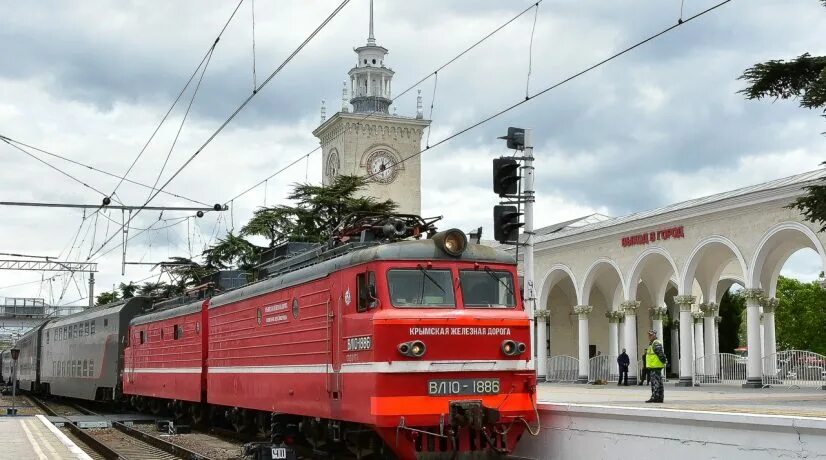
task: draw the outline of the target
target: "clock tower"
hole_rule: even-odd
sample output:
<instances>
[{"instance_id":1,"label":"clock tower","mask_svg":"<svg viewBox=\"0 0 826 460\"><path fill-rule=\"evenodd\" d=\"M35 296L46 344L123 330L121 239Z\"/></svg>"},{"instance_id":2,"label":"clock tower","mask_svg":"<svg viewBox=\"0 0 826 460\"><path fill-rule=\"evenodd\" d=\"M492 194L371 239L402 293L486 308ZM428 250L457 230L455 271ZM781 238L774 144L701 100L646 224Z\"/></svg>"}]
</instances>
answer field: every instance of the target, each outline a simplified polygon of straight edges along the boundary
<instances>
[{"instance_id":1,"label":"clock tower","mask_svg":"<svg viewBox=\"0 0 826 460\"><path fill-rule=\"evenodd\" d=\"M361 196L370 196L379 199L390 199L398 204L398 213L421 214L421 165L419 153L423 131L431 122L423 118L420 95L416 117L401 116L389 113L392 102L391 81L395 72L384 63L389 50L376 44L373 29L373 1L370 1L369 35L366 44L354 49L357 56L356 65L349 72L349 84L345 82L342 92L342 108L327 120L322 109L321 125L312 132L320 140L322 151L323 184L327 185L339 174L369 176L368 186L361 192Z\"/></svg>"}]
</instances>

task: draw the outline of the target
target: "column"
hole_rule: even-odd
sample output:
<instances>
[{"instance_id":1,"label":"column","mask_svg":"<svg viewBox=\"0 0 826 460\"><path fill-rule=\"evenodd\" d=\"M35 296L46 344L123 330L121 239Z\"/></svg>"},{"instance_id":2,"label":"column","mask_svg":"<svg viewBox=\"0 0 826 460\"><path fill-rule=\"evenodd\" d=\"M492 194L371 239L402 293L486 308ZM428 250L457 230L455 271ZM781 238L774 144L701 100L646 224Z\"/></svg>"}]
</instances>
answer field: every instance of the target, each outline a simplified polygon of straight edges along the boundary
<instances>
[{"instance_id":1,"label":"column","mask_svg":"<svg viewBox=\"0 0 826 460\"><path fill-rule=\"evenodd\" d=\"M366 96L371 96L373 91L372 84L372 74L369 72L367 72L367 92Z\"/></svg>"},{"instance_id":2,"label":"column","mask_svg":"<svg viewBox=\"0 0 826 460\"><path fill-rule=\"evenodd\" d=\"M619 354L619 334L618 325L623 314L619 311L610 311L605 314L609 322L609 346L608 355L615 359Z\"/></svg>"},{"instance_id":3,"label":"column","mask_svg":"<svg viewBox=\"0 0 826 460\"><path fill-rule=\"evenodd\" d=\"M694 350L695 354L694 359L694 369L695 375L705 375L705 371L704 367L705 357L704 330L704 313L700 311L692 313L694 321ZM698 382L696 379L694 382L695 386Z\"/></svg>"},{"instance_id":4,"label":"column","mask_svg":"<svg viewBox=\"0 0 826 460\"><path fill-rule=\"evenodd\" d=\"M704 330L704 348L706 359L703 360L704 364L703 371L705 375L709 375L716 374L717 362L718 358L715 351L716 333L715 321L716 313L719 308L717 304L713 302L709 302L700 304L700 310L703 314Z\"/></svg>"},{"instance_id":5,"label":"column","mask_svg":"<svg viewBox=\"0 0 826 460\"><path fill-rule=\"evenodd\" d=\"M763 344L764 356L763 371L765 375L772 377L777 377L776 341L775 318L775 312L779 302L777 298L768 298L763 304L764 343Z\"/></svg>"},{"instance_id":6,"label":"column","mask_svg":"<svg viewBox=\"0 0 826 460\"><path fill-rule=\"evenodd\" d=\"M692 341L692 336L693 319L691 309L696 299L693 295L677 295L674 299L680 310L679 324L680 350L680 366L678 386L693 386L692 370L693 364Z\"/></svg>"},{"instance_id":7,"label":"column","mask_svg":"<svg viewBox=\"0 0 826 460\"><path fill-rule=\"evenodd\" d=\"M617 311L622 314L618 319L618 350L621 351L625 346L625 318L624 313L621 309ZM620 308L622 307L617 307Z\"/></svg>"},{"instance_id":8,"label":"column","mask_svg":"<svg viewBox=\"0 0 826 460\"><path fill-rule=\"evenodd\" d=\"M640 305L640 301L626 301L620 305L625 315L624 340L625 338L624 346L629 357L630 362L629 369L629 385L637 385L639 371L638 366L638 346L636 326L637 321L636 314Z\"/></svg>"},{"instance_id":9,"label":"column","mask_svg":"<svg viewBox=\"0 0 826 460\"><path fill-rule=\"evenodd\" d=\"M679 376L680 354L680 344L679 327L680 323L679 319L673 319L671 322L671 351L670 372Z\"/></svg>"},{"instance_id":10,"label":"column","mask_svg":"<svg viewBox=\"0 0 826 460\"><path fill-rule=\"evenodd\" d=\"M589 327L588 316L594 308L588 305L578 305L574 307L574 311L578 316L578 334L579 356L579 369L577 383L588 383L589 377Z\"/></svg>"},{"instance_id":11,"label":"column","mask_svg":"<svg viewBox=\"0 0 826 460\"><path fill-rule=\"evenodd\" d=\"M381 77L381 92L380 96L382 97L386 97L385 78L384 74L382 74Z\"/></svg>"},{"instance_id":12,"label":"column","mask_svg":"<svg viewBox=\"0 0 826 460\"><path fill-rule=\"evenodd\" d=\"M762 388L762 365L761 361L762 351L762 346L760 340L760 303L765 297L762 289L756 289L750 288L741 290L742 295L746 298L747 306L747 347L748 351L747 364L747 379L742 388Z\"/></svg>"},{"instance_id":13,"label":"column","mask_svg":"<svg viewBox=\"0 0 826 460\"><path fill-rule=\"evenodd\" d=\"M657 338L664 342L663 327L663 319L667 313L667 307L663 306L652 306L649 310L653 323L653 329L657 334Z\"/></svg>"},{"instance_id":14,"label":"column","mask_svg":"<svg viewBox=\"0 0 826 460\"><path fill-rule=\"evenodd\" d=\"M546 309L541 309L535 312L536 324L536 362L537 380L541 382L546 380L547 372L548 349L547 348L547 323L550 311Z\"/></svg>"},{"instance_id":15,"label":"column","mask_svg":"<svg viewBox=\"0 0 826 460\"><path fill-rule=\"evenodd\" d=\"M720 316L716 316L714 321L715 325L715 353L719 355L720 354L719 335L719 325L722 321L722 317Z\"/></svg>"}]
</instances>

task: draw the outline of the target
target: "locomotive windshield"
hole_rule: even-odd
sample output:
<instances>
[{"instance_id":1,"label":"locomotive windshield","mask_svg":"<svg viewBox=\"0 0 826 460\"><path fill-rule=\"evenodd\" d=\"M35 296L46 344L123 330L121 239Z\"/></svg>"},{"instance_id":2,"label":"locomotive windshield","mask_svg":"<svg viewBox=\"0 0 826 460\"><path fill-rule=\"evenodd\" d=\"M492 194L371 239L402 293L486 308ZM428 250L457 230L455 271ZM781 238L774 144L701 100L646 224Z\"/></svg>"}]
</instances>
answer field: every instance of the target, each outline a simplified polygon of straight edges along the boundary
<instances>
[{"instance_id":1,"label":"locomotive windshield","mask_svg":"<svg viewBox=\"0 0 826 460\"><path fill-rule=\"evenodd\" d=\"M420 267L416 269L395 269L388 272L389 289L393 305L397 307L429 308L455 308L455 299L451 274L451 270L441 270L425 269Z\"/></svg>"},{"instance_id":2,"label":"locomotive windshield","mask_svg":"<svg viewBox=\"0 0 826 460\"><path fill-rule=\"evenodd\" d=\"M515 296L513 278L510 272L502 271L494 271L486 268L485 270L460 270L460 282L465 306L473 308L506 308L515 306Z\"/></svg>"}]
</instances>

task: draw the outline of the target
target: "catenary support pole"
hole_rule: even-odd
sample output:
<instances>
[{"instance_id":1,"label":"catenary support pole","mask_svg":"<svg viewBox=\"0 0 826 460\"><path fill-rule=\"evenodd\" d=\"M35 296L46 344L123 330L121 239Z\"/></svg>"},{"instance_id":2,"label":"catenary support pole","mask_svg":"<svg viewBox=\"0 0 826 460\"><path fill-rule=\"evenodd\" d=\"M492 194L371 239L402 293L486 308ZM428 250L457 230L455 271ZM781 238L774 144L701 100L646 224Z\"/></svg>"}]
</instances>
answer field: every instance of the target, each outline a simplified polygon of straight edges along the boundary
<instances>
[{"instance_id":1,"label":"catenary support pole","mask_svg":"<svg viewBox=\"0 0 826 460\"><path fill-rule=\"evenodd\" d=\"M530 343L535 345L535 302L536 298L534 278L534 205L535 200L532 129L528 128L524 130L524 164L522 168L522 175L524 183L523 192L524 204L524 243L525 247L524 260L524 292L523 303L529 317L531 334ZM536 344L532 352L534 367L537 371L538 379L543 381L546 374L546 363L537 363L538 349L546 344Z\"/></svg>"},{"instance_id":2,"label":"catenary support pole","mask_svg":"<svg viewBox=\"0 0 826 460\"><path fill-rule=\"evenodd\" d=\"M88 305L90 308L94 306L94 285L95 283L94 272L90 272L89 280L88 299Z\"/></svg>"}]
</instances>

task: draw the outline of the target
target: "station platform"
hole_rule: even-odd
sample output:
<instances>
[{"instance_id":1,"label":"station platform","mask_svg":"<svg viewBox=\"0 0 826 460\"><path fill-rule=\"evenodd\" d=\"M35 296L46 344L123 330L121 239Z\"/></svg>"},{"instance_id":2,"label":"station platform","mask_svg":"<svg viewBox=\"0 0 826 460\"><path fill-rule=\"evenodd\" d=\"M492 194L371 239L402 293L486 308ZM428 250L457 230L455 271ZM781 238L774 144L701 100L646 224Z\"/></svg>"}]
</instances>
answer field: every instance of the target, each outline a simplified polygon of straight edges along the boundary
<instances>
[{"instance_id":1,"label":"station platform","mask_svg":"<svg viewBox=\"0 0 826 460\"><path fill-rule=\"evenodd\" d=\"M650 404L643 402L650 397L650 388L645 386L631 386L542 383L538 386L538 402L539 423L532 428L539 431L536 436L524 436L514 454L521 457L546 460L578 458L612 459L621 460L653 455L666 457L670 460L695 460L699 458L766 460L781 458L798 459L826 459L826 392L819 389L801 389L779 388L751 389L722 385L706 385L685 388L665 385L665 404Z\"/></svg>"},{"instance_id":2,"label":"station platform","mask_svg":"<svg viewBox=\"0 0 826 460\"><path fill-rule=\"evenodd\" d=\"M22 415L18 416L0 416L0 450L2 458L18 460L91 460L91 457L84 452L54 425L41 415L30 416Z\"/></svg>"},{"instance_id":3,"label":"station platform","mask_svg":"<svg viewBox=\"0 0 826 460\"><path fill-rule=\"evenodd\" d=\"M538 387L538 401L542 403L565 404L593 404L610 406L639 407L650 409L669 409L714 412L736 413L826 418L826 391L814 388L787 389L789 388L744 389L736 386L720 385L706 385L691 387L677 387L672 384L665 384L665 402L661 404L648 404L644 402L650 397L650 386L632 386L541 383Z\"/></svg>"}]
</instances>

